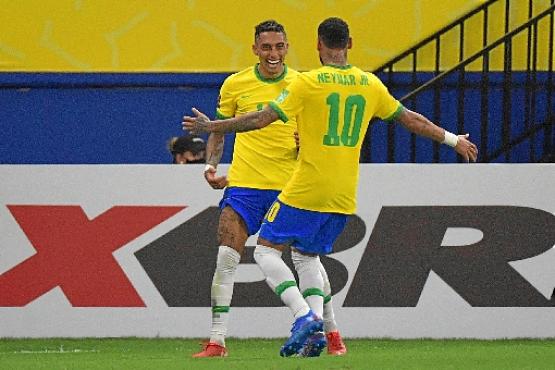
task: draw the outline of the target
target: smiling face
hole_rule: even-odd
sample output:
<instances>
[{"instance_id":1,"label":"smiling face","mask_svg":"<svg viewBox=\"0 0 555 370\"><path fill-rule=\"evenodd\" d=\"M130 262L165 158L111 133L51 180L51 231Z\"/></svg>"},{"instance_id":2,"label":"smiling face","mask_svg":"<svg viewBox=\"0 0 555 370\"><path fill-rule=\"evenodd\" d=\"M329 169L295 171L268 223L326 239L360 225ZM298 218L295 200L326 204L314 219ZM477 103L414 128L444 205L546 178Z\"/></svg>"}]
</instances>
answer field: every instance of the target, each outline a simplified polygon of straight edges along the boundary
<instances>
[{"instance_id":1,"label":"smiling face","mask_svg":"<svg viewBox=\"0 0 555 370\"><path fill-rule=\"evenodd\" d=\"M259 73L266 78L275 78L282 74L284 69L284 61L288 48L288 44L285 35L280 32L269 31L260 33L256 39L255 43L252 47L254 54L258 56L260 61L259 68Z\"/></svg>"}]
</instances>

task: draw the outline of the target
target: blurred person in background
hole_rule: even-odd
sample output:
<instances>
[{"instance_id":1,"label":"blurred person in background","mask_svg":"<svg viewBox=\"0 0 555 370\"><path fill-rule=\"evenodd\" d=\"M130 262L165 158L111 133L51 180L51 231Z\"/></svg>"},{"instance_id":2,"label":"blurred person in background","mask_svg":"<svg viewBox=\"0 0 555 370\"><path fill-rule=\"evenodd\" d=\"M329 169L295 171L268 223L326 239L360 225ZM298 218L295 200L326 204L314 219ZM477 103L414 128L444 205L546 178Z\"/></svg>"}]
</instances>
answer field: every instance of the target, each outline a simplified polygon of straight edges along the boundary
<instances>
[{"instance_id":1,"label":"blurred person in background","mask_svg":"<svg viewBox=\"0 0 555 370\"><path fill-rule=\"evenodd\" d=\"M201 137L188 135L177 137L172 137L168 143L168 149L172 156L173 160L173 164L182 164L205 163L206 149L206 143Z\"/></svg>"}]
</instances>

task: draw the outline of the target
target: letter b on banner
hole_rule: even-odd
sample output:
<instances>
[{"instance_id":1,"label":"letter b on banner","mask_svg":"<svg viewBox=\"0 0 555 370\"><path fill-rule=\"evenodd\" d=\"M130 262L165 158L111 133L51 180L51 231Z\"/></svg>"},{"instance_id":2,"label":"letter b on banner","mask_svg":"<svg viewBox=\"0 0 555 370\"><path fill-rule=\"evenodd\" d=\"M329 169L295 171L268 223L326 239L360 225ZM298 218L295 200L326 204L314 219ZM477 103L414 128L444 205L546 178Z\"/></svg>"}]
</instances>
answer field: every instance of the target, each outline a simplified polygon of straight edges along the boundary
<instances>
[{"instance_id":1,"label":"letter b on banner","mask_svg":"<svg viewBox=\"0 0 555 370\"><path fill-rule=\"evenodd\" d=\"M216 261L218 243L217 238L217 226L220 210L216 207L210 207L140 250L134 253L169 307L209 307L211 283ZM259 281L247 282L235 281L232 307L280 307L284 304L271 290L263 279ZM358 244L364 236L365 232L364 222L358 216L351 216L343 233L333 247L336 252L350 248ZM339 291L347 284L348 272L343 264L332 258L322 256L321 260L328 273L333 293ZM254 264L253 247L246 247L240 264ZM283 256L285 261L294 272L288 249Z\"/></svg>"}]
</instances>

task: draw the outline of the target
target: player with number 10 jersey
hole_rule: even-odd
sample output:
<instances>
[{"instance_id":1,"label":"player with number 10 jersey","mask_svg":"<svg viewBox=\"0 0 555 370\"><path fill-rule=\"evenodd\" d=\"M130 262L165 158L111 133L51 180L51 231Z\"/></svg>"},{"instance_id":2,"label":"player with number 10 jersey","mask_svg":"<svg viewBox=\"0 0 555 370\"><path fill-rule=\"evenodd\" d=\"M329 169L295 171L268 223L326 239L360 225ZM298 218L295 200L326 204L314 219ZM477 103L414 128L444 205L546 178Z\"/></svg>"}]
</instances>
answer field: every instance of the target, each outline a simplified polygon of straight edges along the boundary
<instances>
[{"instance_id":1,"label":"player with number 10 jersey","mask_svg":"<svg viewBox=\"0 0 555 370\"><path fill-rule=\"evenodd\" d=\"M280 201L290 206L306 210L331 213L352 214L356 209L356 189L358 182L360 148L370 120L376 116L386 121L394 120L403 110L402 104L389 94L388 90L376 76L351 65L341 66L325 65L312 71L303 73L290 84L270 106L277 112L281 120L286 122L292 117L296 117L299 134L302 142L297 165L292 177L278 197ZM328 110L322 110L322 101L326 104Z\"/></svg>"}]
</instances>

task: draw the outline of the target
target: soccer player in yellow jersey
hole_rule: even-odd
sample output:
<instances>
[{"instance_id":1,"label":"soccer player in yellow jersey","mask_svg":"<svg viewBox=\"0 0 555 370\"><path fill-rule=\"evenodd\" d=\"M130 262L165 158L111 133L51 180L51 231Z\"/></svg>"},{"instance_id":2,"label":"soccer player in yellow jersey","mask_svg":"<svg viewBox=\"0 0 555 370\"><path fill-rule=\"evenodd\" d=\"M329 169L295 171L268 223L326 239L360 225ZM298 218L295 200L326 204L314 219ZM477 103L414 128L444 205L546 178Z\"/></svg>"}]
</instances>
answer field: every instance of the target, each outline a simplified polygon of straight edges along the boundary
<instances>
[{"instance_id":1,"label":"soccer player in yellow jersey","mask_svg":"<svg viewBox=\"0 0 555 370\"><path fill-rule=\"evenodd\" d=\"M266 213L293 172L297 162L297 147L294 136L297 129L293 116L290 124L286 124L277 118L263 130L237 134L235 141L232 163L227 177L216 175L216 169L222 156L224 137L220 134L211 134L207 142L205 177L209 184L217 190L227 186L220 204L221 212L218 229L219 246L216 266L211 289L212 311L212 325L210 339L201 352L193 357L213 357L226 356L225 339L233 290L235 272L248 237L257 233ZM229 76L221 87L216 116L222 119L260 110L278 95L299 73L288 68L284 63L288 47L285 30L281 24L271 20L260 23L255 28L253 51L260 63ZM301 291L310 293L306 299L310 301L313 295L326 296L324 319L329 344L328 350L331 354L340 355L346 351L335 322L331 299L331 288L324 267L319 263L318 267L326 282L322 290L312 290L312 276L303 269L298 270ZM325 345L326 341L323 333L317 333L302 354L309 356L318 356ZM300 253L291 253L294 263L299 260Z\"/></svg>"},{"instance_id":2,"label":"soccer player in yellow jersey","mask_svg":"<svg viewBox=\"0 0 555 370\"><path fill-rule=\"evenodd\" d=\"M270 283L282 287L281 298L288 307L296 307L291 335L279 351L282 356L290 356L298 352L310 337L322 327L322 301L306 303L293 281L293 274L280 257L282 249L289 246L300 253L300 264L314 276L313 286L323 287L323 280L317 265L318 255L330 253L333 243L345 225L347 215L355 211L361 144L372 116L388 121L397 120L410 131L451 146L467 160L476 161L478 148L464 135L455 135L437 126L421 115L405 108L392 96L377 77L348 64L347 53L352 44L347 23L338 18L328 18L319 25L317 46L323 67L299 75L265 110L227 120L210 122L204 114L194 109L195 117L184 117L183 127L193 132L212 132L247 131L264 127L279 118L284 122L296 116L300 141L299 163L290 179L267 214L260 230L258 245L255 251L255 259Z\"/></svg>"}]
</instances>

